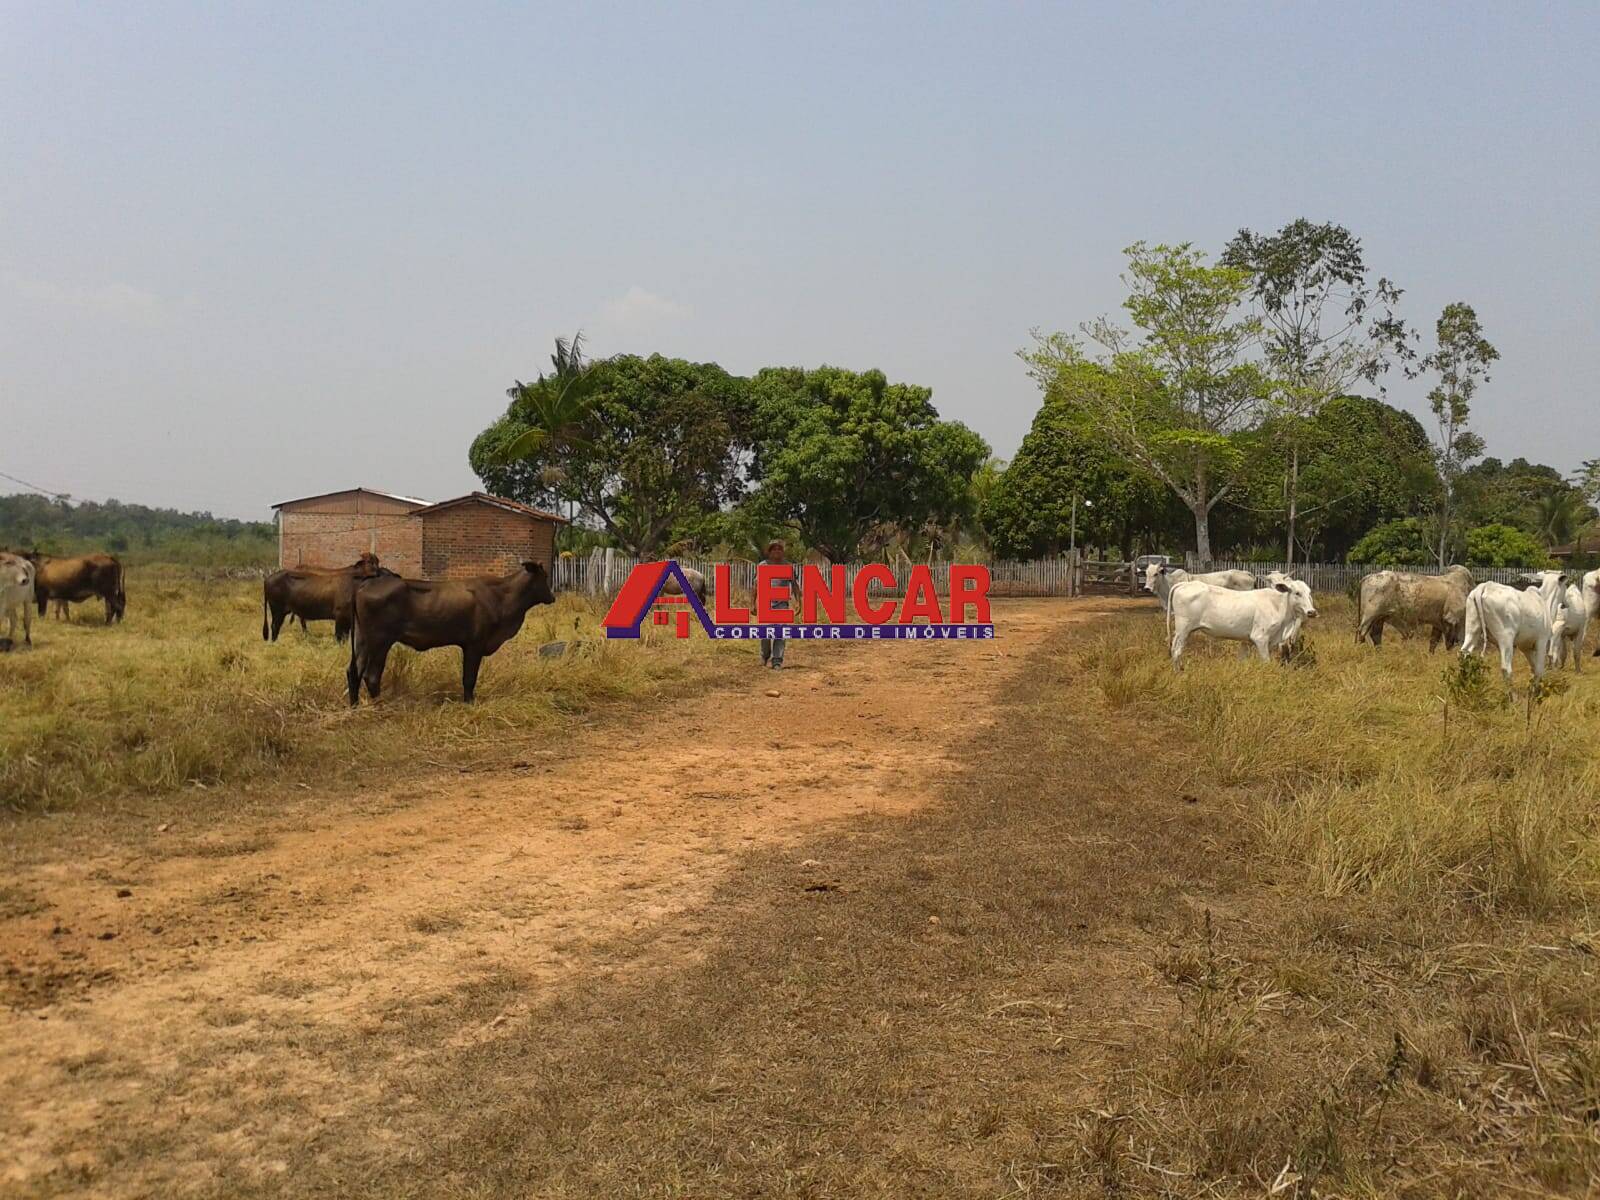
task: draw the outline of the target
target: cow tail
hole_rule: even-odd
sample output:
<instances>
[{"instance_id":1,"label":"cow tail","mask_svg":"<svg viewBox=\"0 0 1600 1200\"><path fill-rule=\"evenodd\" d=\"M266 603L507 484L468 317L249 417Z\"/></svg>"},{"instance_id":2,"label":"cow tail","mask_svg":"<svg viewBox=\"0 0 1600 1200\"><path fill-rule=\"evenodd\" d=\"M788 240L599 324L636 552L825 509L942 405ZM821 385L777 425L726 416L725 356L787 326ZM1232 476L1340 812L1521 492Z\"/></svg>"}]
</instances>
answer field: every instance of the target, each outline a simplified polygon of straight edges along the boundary
<instances>
[{"instance_id":1,"label":"cow tail","mask_svg":"<svg viewBox=\"0 0 1600 1200\"><path fill-rule=\"evenodd\" d=\"M125 616L126 599L125 588L125 568L119 559L117 565L118 570L117 589L117 601L119 612L119 620Z\"/></svg>"},{"instance_id":2,"label":"cow tail","mask_svg":"<svg viewBox=\"0 0 1600 1200\"><path fill-rule=\"evenodd\" d=\"M1484 615L1482 606L1483 600L1481 593L1475 587L1467 599L1466 628L1463 634L1463 651L1480 653L1487 648L1487 639Z\"/></svg>"},{"instance_id":3,"label":"cow tail","mask_svg":"<svg viewBox=\"0 0 1600 1200\"><path fill-rule=\"evenodd\" d=\"M263 622L262 635L264 641L270 641L269 626L269 609L267 597L267 590L264 580L263 585Z\"/></svg>"},{"instance_id":4,"label":"cow tail","mask_svg":"<svg viewBox=\"0 0 1600 1200\"><path fill-rule=\"evenodd\" d=\"M351 595L349 636L350 650L350 661L347 677L356 673L359 665L357 660L359 633L358 601L361 581L355 579ZM355 690L349 700L353 707L359 700L361 682L358 675L355 680Z\"/></svg>"}]
</instances>

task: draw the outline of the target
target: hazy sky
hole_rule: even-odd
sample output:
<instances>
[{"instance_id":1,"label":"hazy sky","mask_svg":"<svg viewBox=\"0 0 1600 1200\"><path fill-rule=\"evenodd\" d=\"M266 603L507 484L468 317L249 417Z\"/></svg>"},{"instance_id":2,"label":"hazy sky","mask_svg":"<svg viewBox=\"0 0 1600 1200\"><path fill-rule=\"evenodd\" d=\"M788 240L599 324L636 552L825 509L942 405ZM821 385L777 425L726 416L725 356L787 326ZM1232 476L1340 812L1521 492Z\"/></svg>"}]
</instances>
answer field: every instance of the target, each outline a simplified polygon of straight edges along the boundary
<instances>
[{"instance_id":1,"label":"hazy sky","mask_svg":"<svg viewBox=\"0 0 1600 1200\"><path fill-rule=\"evenodd\" d=\"M1593 4L692 4L70 4L0 3L0 471L65 492L262 518L273 501L356 483L441 499L475 486L464 457L472 436L504 409L504 388L544 366L553 335L583 328L596 354L661 351L748 372L764 365L833 363L932 386L941 413L968 422L1008 456L1028 427L1038 396L1014 355L1034 326L1069 328L1119 304L1120 249L1134 240L1190 240L1215 251L1241 225L1267 230L1299 216L1345 223L1364 240L1370 266L1406 287L1405 315L1429 327L1446 301L1469 300L1504 357L1474 416L1494 455L1536 457L1566 470L1600 452L1600 83L1600 8ZM1414 408L1423 389L1394 381L1389 396Z\"/></svg>"}]
</instances>

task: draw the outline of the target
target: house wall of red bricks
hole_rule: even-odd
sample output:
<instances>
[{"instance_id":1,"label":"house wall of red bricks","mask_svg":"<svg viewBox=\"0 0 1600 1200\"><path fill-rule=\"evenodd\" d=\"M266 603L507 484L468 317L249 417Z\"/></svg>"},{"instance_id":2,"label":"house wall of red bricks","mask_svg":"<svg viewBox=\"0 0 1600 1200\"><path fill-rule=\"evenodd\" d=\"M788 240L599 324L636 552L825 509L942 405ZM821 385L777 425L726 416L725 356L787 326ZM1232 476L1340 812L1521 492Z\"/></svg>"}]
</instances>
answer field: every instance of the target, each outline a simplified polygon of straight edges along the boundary
<instances>
[{"instance_id":1,"label":"house wall of red bricks","mask_svg":"<svg viewBox=\"0 0 1600 1200\"><path fill-rule=\"evenodd\" d=\"M555 523L524 514L514 513L486 503L465 503L414 518L422 528L422 565L424 578L439 579L508 574L526 559L553 566Z\"/></svg>"},{"instance_id":2,"label":"house wall of red bricks","mask_svg":"<svg viewBox=\"0 0 1600 1200\"><path fill-rule=\"evenodd\" d=\"M280 513L280 566L336 567L349 565L365 552L376 552L383 566L406 577L421 577L423 569L423 533L420 521L408 514L298 511L284 510Z\"/></svg>"}]
</instances>

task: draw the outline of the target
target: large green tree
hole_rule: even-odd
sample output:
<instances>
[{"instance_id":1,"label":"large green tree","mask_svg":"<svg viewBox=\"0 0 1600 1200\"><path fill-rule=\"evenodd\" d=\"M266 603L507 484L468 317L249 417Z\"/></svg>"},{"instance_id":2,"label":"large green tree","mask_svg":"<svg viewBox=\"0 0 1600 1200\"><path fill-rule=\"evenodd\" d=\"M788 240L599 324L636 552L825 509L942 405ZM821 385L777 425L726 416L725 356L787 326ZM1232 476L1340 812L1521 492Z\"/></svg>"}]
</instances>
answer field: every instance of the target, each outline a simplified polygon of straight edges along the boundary
<instances>
[{"instance_id":1,"label":"large green tree","mask_svg":"<svg viewBox=\"0 0 1600 1200\"><path fill-rule=\"evenodd\" d=\"M1474 308L1463 302L1447 304L1436 324L1436 347L1422 359L1421 369L1438 377L1427 395L1436 423L1435 457L1440 479L1439 502L1437 514L1437 564L1445 567L1451 541L1456 483L1466 464L1481 455L1485 444L1469 427L1471 404L1481 383L1489 382L1489 369L1500 355L1484 336Z\"/></svg>"},{"instance_id":2,"label":"large green tree","mask_svg":"<svg viewBox=\"0 0 1600 1200\"><path fill-rule=\"evenodd\" d=\"M815 369L773 368L762 370L749 382L751 451L747 477L758 489L752 504L769 518L794 526L805 543L836 560L849 559L874 531L891 527L912 535L930 524L948 525L960 519L970 502L972 477L990 454L982 438L960 423L940 420L926 387L889 382L880 370L859 372L826 366Z\"/></svg>"},{"instance_id":3,"label":"large green tree","mask_svg":"<svg viewBox=\"0 0 1600 1200\"><path fill-rule=\"evenodd\" d=\"M1118 546L1125 555L1174 543L1183 531L1184 511L1170 491L1151 475L1134 467L1095 434L1088 416L1061 396L1048 394L1019 450L996 483L983 509L982 519L995 553L1003 557L1024 558L1066 550L1075 530L1078 545Z\"/></svg>"},{"instance_id":4,"label":"large green tree","mask_svg":"<svg viewBox=\"0 0 1600 1200\"><path fill-rule=\"evenodd\" d=\"M1135 328L1127 331L1104 317L1080 328L1100 349L1093 357L1073 334L1035 334L1035 345L1022 353L1043 390L1055 389L1086 413L1096 432L1113 449L1171 489L1192 515L1197 553L1202 562L1211 560L1211 510L1234 489L1244 457L1239 439L1259 423L1266 389L1266 376L1250 356L1260 334L1261 321L1243 309L1252 279L1243 268L1212 265L1189 244L1172 246L1137 243L1126 250L1128 266L1122 278L1129 294L1123 305Z\"/></svg>"},{"instance_id":5,"label":"large green tree","mask_svg":"<svg viewBox=\"0 0 1600 1200\"><path fill-rule=\"evenodd\" d=\"M514 387L508 413L476 439L468 458L486 485L522 500L551 496L576 504L629 552L645 558L661 552L673 527L737 500L744 493L741 460L745 450L746 382L715 366L659 356L621 355L586 365L582 410L556 434L546 425L548 389Z\"/></svg>"},{"instance_id":6,"label":"large green tree","mask_svg":"<svg viewBox=\"0 0 1600 1200\"><path fill-rule=\"evenodd\" d=\"M1315 414L1302 420L1294 436L1300 449L1298 539L1303 550L1329 560L1343 559L1365 532L1379 523L1426 513L1435 498L1437 484L1428 435L1414 416L1375 398L1347 395L1323 403ZM1262 429L1262 454L1252 462L1249 487L1237 490L1222 516L1225 531L1246 530L1251 541L1269 536L1278 530L1283 472L1274 416ZM1245 522L1236 517L1234 509L1244 510Z\"/></svg>"},{"instance_id":7,"label":"large green tree","mask_svg":"<svg viewBox=\"0 0 1600 1200\"><path fill-rule=\"evenodd\" d=\"M1301 466L1314 430L1311 424L1323 408L1357 382L1376 383L1393 357L1409 355L1404 324L1393 312L1401 293L1386 277L1371 282L1359 240L1343 226L1298 219L1269 235L1242 229L1227 245L1221 259L1224 265L1248 270L1271 386L1272 440L1284 458L1282 501L1286 530L1286 560L1295 561L1301 502Z\"/></svg>"},{"instance_id":8,"label":"large green tree","mask_svg":"<svg viewBox=\"0 0 1600 1200\"><path fill-rule=\"evenodd\" d=\"M1568 482L1556 468L1519 458L1506 462L1489 456L1463 469L1456 479L1455 504L1462 525L1475 526L1501 524L1512 526L1552 546L1570 542L1595 514L1580 488Z\"/></svg>"},{"instance_id":9,"label":"large green tree","mask_svg":"<svg viewBox=\"0 0 1600 1200\"><path fill-rule=\"evenodd\" d=\"M1539 529L1538 508L1540 498L1558 489L1569 486L1557 469L1519 457L1508 462L1491 456L1463 467L1457 475L1454 500L1460 520L1467 525L1507 524L1533 534Z\"/></svg>"}]
</instances>

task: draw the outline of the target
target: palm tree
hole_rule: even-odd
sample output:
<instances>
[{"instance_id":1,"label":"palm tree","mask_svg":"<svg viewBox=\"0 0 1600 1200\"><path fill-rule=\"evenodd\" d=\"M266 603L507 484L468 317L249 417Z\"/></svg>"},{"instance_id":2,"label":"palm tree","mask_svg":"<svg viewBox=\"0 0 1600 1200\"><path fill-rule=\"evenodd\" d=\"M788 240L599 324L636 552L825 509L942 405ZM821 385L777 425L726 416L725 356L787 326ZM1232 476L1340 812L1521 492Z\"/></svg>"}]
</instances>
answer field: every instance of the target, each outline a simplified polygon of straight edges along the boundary
<instances>
[{"instance_id":1,"label":"palm tree","mask_svg":"<svg viewBox=\"0 0 1600 1200\"><path fill-rule=\"evenodd\" d=\"M1548 547L1570 543L1588 515L1586 506L1580 493L1574 488L1553 488L1535 501L1535 518L1539 532Z\"/></svg>"},{"instance_id":2,"label":"palm tree","mask_svg":"<svg viewBox=\"0 0 1600 1200\"><path fill-rule=\"evenodd\" d=\"M592 365L583 356L583 336L581 330L569 340L557 337L552 358L553 372L549 375L541 374L533 384L517 381L506 393L516 404L517 415L528 428L501 447L500 458L507 462L541 453L558 454L565 449L587 445L582 430L591 410L594 377L591 373Z\"/></svg>"},{"instance_id":3,"label":"palm tree","mask_svg":"<svg viewBox=\"0 0 1600 1200\"><path fill-rule=\"evenodd\" d=\"M527 428L501 446L498 456L503 463L536 456L549 460L539 475L544 484L555 487L570 475L562 460L591 444L584 433L592 410L596 380L591 364L583 355L583 336L580 330L569 340L557 336L550 375L542 373L534 383L516 382L507 392L516 415ZM576 501L569 502L569 518L575 517Z\"/></svg>"}]
</instances>

